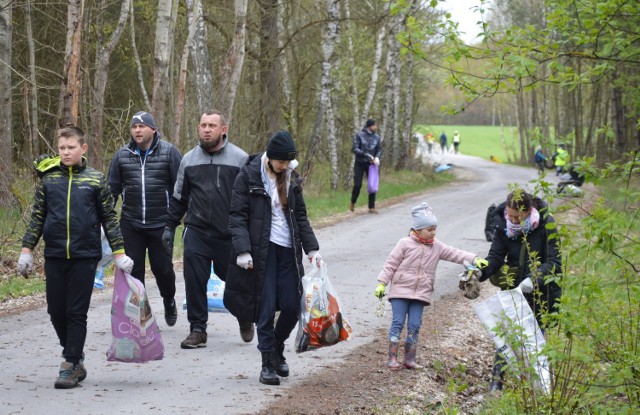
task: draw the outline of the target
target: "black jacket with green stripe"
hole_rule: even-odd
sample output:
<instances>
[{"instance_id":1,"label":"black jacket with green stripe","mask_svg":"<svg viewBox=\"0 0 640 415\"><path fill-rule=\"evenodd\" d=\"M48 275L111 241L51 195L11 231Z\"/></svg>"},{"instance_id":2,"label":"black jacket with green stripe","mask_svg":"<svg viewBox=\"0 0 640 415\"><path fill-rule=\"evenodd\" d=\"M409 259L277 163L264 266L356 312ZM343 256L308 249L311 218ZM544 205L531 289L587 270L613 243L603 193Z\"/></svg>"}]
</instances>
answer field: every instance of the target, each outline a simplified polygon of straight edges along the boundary
<instances>
[{"instance_id":1,"label":"black jacket with green stripe","mask_svg":"<svg viewBox=\"0 0 640 415\"><path fill-rule=\"evenodd\" d=\"M49 159L45 169L37 169L41 178L35 194L31 219L22 242L22 246L33 250L42 236L45 243L44 257L73 259L82 258L100 258L102 255L100 227L104 226L106 236L114 253L124 253L123 242L109 185L101 172L86 166L86 159L79 165L68 167Z\"/></svg>"}]
</instances>

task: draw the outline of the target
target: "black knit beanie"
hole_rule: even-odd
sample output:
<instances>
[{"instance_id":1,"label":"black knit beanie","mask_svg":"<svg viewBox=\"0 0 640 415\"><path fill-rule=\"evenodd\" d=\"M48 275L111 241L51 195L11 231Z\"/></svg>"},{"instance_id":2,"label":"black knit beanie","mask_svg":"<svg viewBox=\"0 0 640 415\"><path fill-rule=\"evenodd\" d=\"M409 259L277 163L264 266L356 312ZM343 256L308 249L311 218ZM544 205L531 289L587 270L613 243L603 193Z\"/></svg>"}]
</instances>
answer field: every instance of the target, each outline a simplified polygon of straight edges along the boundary
<instances>
[{"instance_id":1,"label":"black knit beanie","mask_svg":"<svg viewBox=\"0 0 640 415\"><path fill-rule=\"evenodd\" d=\"M272 160L286 161L295 159L297 152L293 138L289 132L285 131L277 131L270 139L267 148L267 157Z\"/></svg>"}]
</instances>

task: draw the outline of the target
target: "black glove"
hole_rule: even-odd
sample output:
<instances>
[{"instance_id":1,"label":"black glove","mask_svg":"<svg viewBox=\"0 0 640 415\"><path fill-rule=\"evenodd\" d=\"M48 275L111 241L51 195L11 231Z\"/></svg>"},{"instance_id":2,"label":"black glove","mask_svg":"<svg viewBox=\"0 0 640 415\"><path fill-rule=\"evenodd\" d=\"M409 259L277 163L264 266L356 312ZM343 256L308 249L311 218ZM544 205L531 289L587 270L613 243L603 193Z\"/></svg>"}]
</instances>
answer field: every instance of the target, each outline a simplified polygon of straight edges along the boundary
<instances>
[{"instance_id":1,"label":"black glove","mask_svg":"<svg viewBox=\"0 0 640 415\"><path fill-rule=\"evenodd\" d=\"M162 242L164 246L168 253L172 256L173 254L174 239L175 233L175 228L165 227L162 237Z\"/></svg>"}]
</instances>

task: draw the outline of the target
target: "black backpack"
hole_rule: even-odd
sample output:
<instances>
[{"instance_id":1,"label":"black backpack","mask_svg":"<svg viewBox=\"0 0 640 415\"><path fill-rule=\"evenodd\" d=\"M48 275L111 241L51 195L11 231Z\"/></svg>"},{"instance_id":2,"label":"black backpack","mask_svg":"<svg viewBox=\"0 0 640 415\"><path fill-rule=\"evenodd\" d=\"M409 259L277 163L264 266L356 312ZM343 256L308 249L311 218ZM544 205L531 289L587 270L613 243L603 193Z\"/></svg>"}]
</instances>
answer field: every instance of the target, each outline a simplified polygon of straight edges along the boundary
<instances>
[{"instance_id":1,"label":"black backpack","mask_svg":"<svg viewBox=\"0 0 640 415\"><path fill-rule=\"evenodd\" d=\"M496 209L496 204L492 204L488 207L485 222L485 235L487 242L492 242L495 231L495 228L493 223L493 219L494 213Z\"/></svg>"}]
</instances>

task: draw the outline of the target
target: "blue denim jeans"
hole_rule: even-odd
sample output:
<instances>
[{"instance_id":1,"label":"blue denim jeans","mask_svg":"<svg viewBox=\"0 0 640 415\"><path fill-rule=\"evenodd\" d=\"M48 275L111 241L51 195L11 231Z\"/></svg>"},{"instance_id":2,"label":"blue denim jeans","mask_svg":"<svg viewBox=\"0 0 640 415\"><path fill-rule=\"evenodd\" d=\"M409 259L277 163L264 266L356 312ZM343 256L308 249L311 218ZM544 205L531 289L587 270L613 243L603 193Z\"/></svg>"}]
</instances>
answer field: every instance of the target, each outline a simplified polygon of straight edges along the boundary
<instances>
[{"instance_id":1,"label":"blue denim jeans","mask_svg":"<svg viewBox=\"0 0 640 415\"><path fill-rule=\"evenodd\" d=\"M407 321L407 331L406 344L417 344L418 336L422 321L422 316L425 303L421 301L407 299L395 298L390 300L392 309L392 323L389 332L389 342L399 342L402 331L404 327L405 321Z\"/></svg>"}]
</instances>

